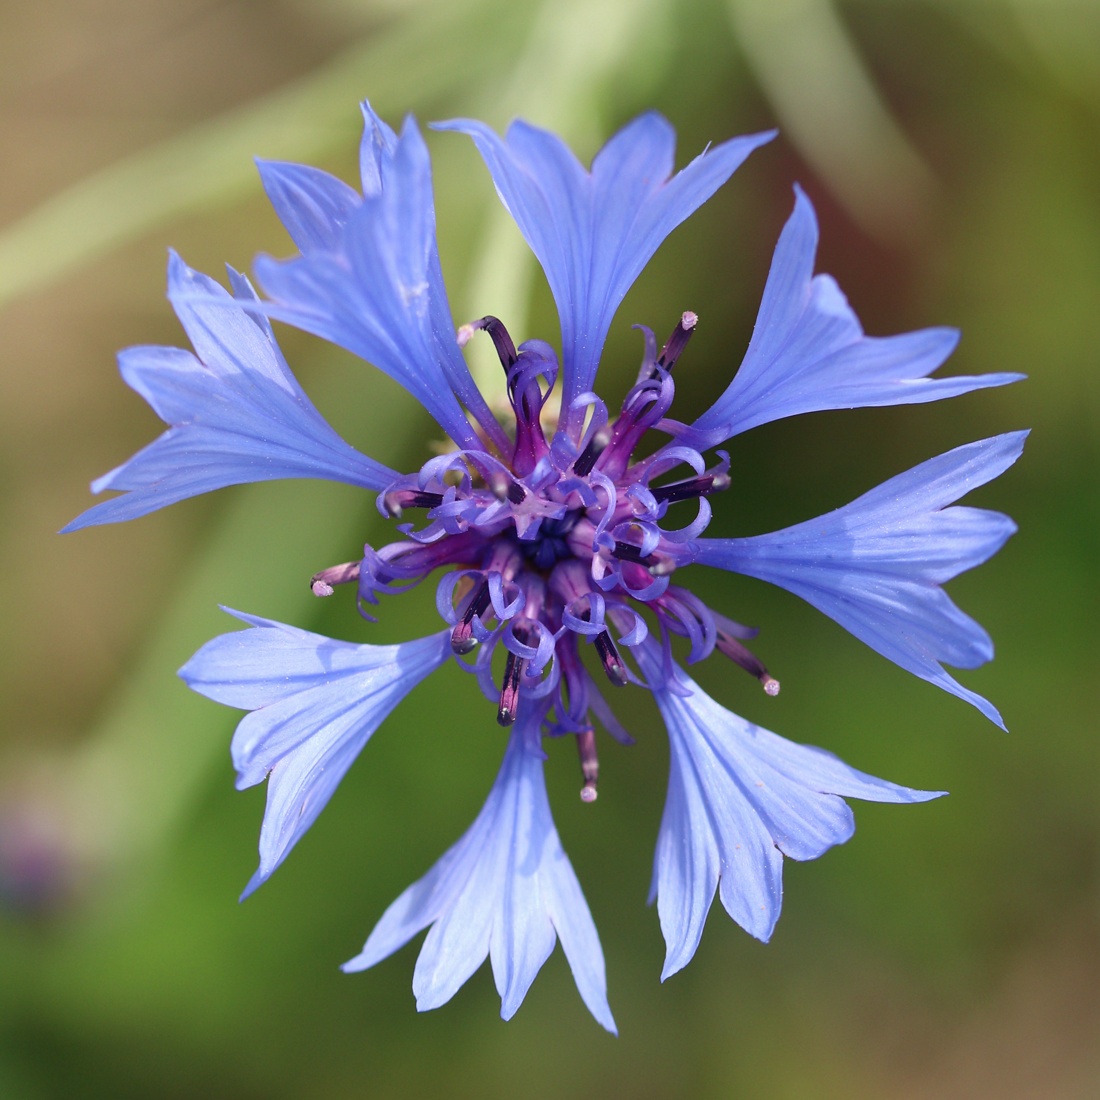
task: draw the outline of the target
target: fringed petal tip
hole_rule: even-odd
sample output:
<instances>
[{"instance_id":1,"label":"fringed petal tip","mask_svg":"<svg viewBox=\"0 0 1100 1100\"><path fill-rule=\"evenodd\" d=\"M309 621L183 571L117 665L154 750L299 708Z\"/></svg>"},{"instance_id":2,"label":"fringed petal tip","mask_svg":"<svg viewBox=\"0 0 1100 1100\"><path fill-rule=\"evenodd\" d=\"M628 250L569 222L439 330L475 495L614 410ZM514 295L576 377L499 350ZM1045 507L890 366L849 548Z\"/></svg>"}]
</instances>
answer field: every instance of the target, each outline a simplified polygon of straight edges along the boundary
<instances>
[{"instance_id":1,"label":"fringed petal tip","mask_svg":"<svg viewBox=\"0 0 1100 1100\"><path fill-rule=\"evenodd\" d=\"M251 711L239 723L232 740L232 754L241 787L267 780L267 799L260 839L260 867L242 896L247 896L274 872L320 814L353 761L395 706L421 681L451 658L448 631L409 642L382 646L342 642L262 618L226 609L251 628L222 635L202 646L178 673L193 690L220 703Z\"/></svg>"},{"instance_id":2,"label":"fringed petal tip","mask_svg":"<svg viewBox=\"0 0 1100 1100\"><path fill-rule=\"evenodd\" d=\"M417 399L459 446L476 449L481 444L466 409L492 439L502 436L453 339L454 329L438 259L431 167L427 149L413 117L407 117L399 137L365 104L360 159L363 195L326 173L296 165L263 165L265 186L287 230L301 249L301 254L283 262L260 256L253 267L267 297L266 314L345 348L390 376Z\"/></svg>"},{"instance_id":3,"label":"fringed petal tip","mask_svg":"<svg viewBox=\"0 0 1100 1100\"><path fill-rule=\"evenodd\" d=\"M887 337L868 337L834 278L814 272L818 240L818 224L812 201L796 183L794 209L782 231L776 247L751 340L742 363L721 398L689 427L679 431L680 442L705 450L751 428L798 414L818 411L929 402L1018 381L1024 376L1012 373L930 378L958 346L958 331L948 328L933 328Z\"/></svg>"},{"instance_id":4,"label":"fringed petal tip","mask_svg":"<svg viewBox=\"0 0 1100 1100\"><path fill-rule=\"evenodd\" d=\"M736 716L711 699L674 663L668 675L682 690L660 687L653 694L669 733L671 752L669 787L654 857L651 900L655 894L667 951L662 981L684 967L696 952L715 893L732 919L757 939L766 943L773 933L782 908L784 859L812 860L852 837L856 821L846 799L899 803L921 803L941 796L945 792L915 790L860 772L825 750L794 743ZM636 650L640 669L649 676L662 657L654 644Z\"/></svg>"},{"instance_id":5,"label":"fringed petal tip","mask_svg":"<svg viewBox=\"0 0 1100 1100\"><path fill-rule=\"evenodd\" d=\"M132 520L188 498L228 486L282 479L315 478L346 483L377 491L396 480L396 472L353 449L332 429L308 399L287 366L266 319L248 308L257 302L247 279L229 270L236 297L210 277L191 268L173 250L168 259L169 298L195 350L153 346L127 348L118 356L122 380L143 398L169 427L161 436L124 463L92 483L92 491L117 490L122 494L93 506L62 529L65 534L88 526Z\"/></svg>"},{"instance_id":6,"label":"fringed petal tip","mask_svg":"<svg viewBox=\"0 0 1100 1100\"><path fill-rule=\"evenodd\" d=\"M418 1012L443 1006L489 956L501 1003L501 1018L511 1019L558 939L562 945L582 999L598 1022L614 1034L615 1025L607 1003L603 954L591 916L550 816L541 756L529 750L525 742L536 742L546 707L532 708L516 722L500 772L485 804L472 826L423 878L408 888L384 913L359 954L341 967L347 974L366 969L396 951L423 929L430 928L415 967L413 986Z\"/></svg>"},{"instance_id":7,"label":"fringed petal tip","mask_svg":"<svg viewBox=\"0 0 1100 1100\"><path fill-rule=\"evenodd\" d=\"M698 539L692 546L693 561L765 580L793 592L830 617L870 647L908 671L971 703L997 725L1005 729L1000 713L987 700L959 684L943 667L975 668L993 658L993 645L986 631L953 603L941 586L953 577L990 559L1013 533L1016 524L1000 513L953 504L957 499L1002 474L1019 457L1028 433L1021 430L955 448L893 478L846 505L820 517L770 534L734 539Z\"/></svg>"},{"instance_id":8,"label":"fringed petal tip","mask_svg":"<svg viewBox=\"0 0 1100 1100\"><path fill-rule=\"evenodd\" d=\"M772 138L774 132L738 137L708 149L674 175L675 131L662 115L651 111L630 122L608 140L587 171L565 143L554 134L521 121L512 122L503 139L481 122L461 118L432 124L434 129L464 133L474 141L489 171L499 196L542 266L558 307L562 330L562 400L565 430L577 428L575 400L592 388L606 337L617 308L636 278L669 234L720 188L752 151Z\"/></svg>"}]
</instances>

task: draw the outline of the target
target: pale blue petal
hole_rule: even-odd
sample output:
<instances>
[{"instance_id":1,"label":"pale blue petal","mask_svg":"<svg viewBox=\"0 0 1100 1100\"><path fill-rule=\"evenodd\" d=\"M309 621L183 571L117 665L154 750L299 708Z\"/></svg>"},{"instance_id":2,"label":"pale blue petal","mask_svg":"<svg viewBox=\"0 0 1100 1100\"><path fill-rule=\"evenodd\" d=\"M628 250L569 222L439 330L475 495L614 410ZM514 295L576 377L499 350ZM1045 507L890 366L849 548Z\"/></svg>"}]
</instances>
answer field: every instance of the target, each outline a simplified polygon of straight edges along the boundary
<instances>
[{"instance_id":1,"label":"pale blue petal","mask_svg":"<svg viewBox=\"0 0 1100 1100\"><path fill-rule=\"evenodd\" d=\"M614 1033L615 1027L607 1001L603 954L591 915L553 824L546 792L541 751L537 747L543 711L533 707L514 727L500 771L486 802L471 828L422 879L410 886L385 912L358 955L343 966L346 972L365 970L400 948L425 927L431 926L417 961L413 984L418 1010L428 1010L446 1003L489 955L505 1019L513 1016L559 935L583 1000L599 1023Z\"/></svg>"},{"instance_id":2,"label":"pale blue petal","mask_svg":"<svg viewBox=\"0 0 1100 1100\"><path fill-rule=\"evenodd\" d=\"M364 662L393 663L398 646L362 646L325 637L293 626L223 607L228 614L257 629L224 634L205 644L180 671L191 687L212 700L239 709L255 710L283 700L316 686L319 676L353 674L364 669Z\"/></svg>"},{"instance_id":3,"label":"pale blue petal","mask_svg":"<svg viewBox=\"0 0 1100 1100\"><path fill-rule=\"evenodd\" d=\"M666 691L653 693L667 727L676 768L670 770L669 795L661 826L664 842L658 845L654 876L661 927L667 946L662 981L683 967L693 957L717 883L724 908L741 927L765 943L771 936L782 904L782 856L765 824L726 768L726 761L704 733L695 729L696 712L690 705L703 703L703 699L680 700ZM705 875L686 861L700 854L700 848L706 852ZM669 804L676 805L673 814L667 812ZM713 721L717 715L707 712L706 718ZM685 676L684 682L699 691ZM712 703L713 711L723 711Z\"/></svg>"},{"instance_id":4,"label":"pale blue petal","mask_svg":"<svg viewBox=\"0 0 1100 1100\"><path fill-rule=\"evenodd\" d=\"M547 864L561 853L546 794L543 764L537 752L531 752L529 742L512 776L498 819L498 829L511 832L513 840L507 851L508 863L500 882L500 903L495 913L489 953L496 986L501 999L501 1017L507 1021L515 1014L538 972L553 950L557 938L548 910Z\"/></svg>"},{"instance_id":5,"label":"pale blue petal","mask_svg":"<svg viewBox=\"0 0 1100 1100\"><path fill-rule=\"evenodd\" d=\"M962 686L943 670L941 662L963 668L973 668L993 658L992 642L982 627L956 607L939 585L993 556L1016 529L1011 519L999 513L967 507L946 507L961 495L995 478L1018 459L1027 432L1013 432L959 447L894 478L847 505L821 517L770 534L736 539L697 539L692 545L692 561L767 580L799 595L883 655L909 671L972 703L996 724L1004 726L998 711L982 697Z\"/></svg>"},{"instance_id":6,"label":"pale blue petal","mask_svg":"<svg viewBox=\"0 0 1100 1100\"><path fill-rule=\"evenodd\" d=\"M188 267L175 251L170 251L167 271L168 297L198 359L209 370L243 386L257 376L266 378L290 392L300 389L275 340L270 324L256 312L258 298L247 277L227 266L232 289L232 295L209 276ZM153 398L144 391L139 391L152 402Z\"/></svg>"},{"instance_id":7,"label":"pale blue petal","mask_svg":"<svg viewBox=\"0 0 1100 1100\"><path fill-rule=\"evenodd\" d=\"M238 899L243 901L264 883L283 862L293 847L309 829L324 808L373 730L353 732L345 725L330 731L326 729L316 740L286 754L269 773L265 811L258 844L259 858L258 866Z\"/></svg>"},{"instance_id":8,"label":"pale blue petal","mask_svg":"<svg viewBox=\"0 0 1100 1100\"><path fill-rule=\"evenodd\" d=\"M377 197L381 193L383 185L383 166L391 163L398 141L397 133L375 113L369 102L365 100L360 105L364 123L360 146L360 172L363 195L367 198Z\"/></svg>"},{"instance_id":9,"label":"pale blue petal","mask_svg":"<svg viewBox=\"0 0 1100 1100\"><path fill-rule=\"evenodd\" d=\"M365 131L361 147L362 197L311 168L292 176L285 165L276 174L278 210L303 254L282 263L264 255L256 259L256 273L270 300L264 307L268 315L332 341L366 359L407 389L461 446L478 448L477 436L458 401L462 400L493 433L500 431L473 383L458 346L438 260L430 163L427 149L413 120L407 120L399 139L364 103Z\"/></svg>"},{"instance_id":10,"label":"pale blue petal","mask_svg":"<svg viewBox=\"0 0 1100 1100\"><path fill-rule=\"evenodd\" d=\"M483 432L498 445L502 453L509 451L509 441L474 381L457 346L454 323L447 297L433 228L430 244L427 276L430 289L431 328L436 357L441 364L448 382L461 403L473 414ZM364 126L360 149L360 164L363 195L369 199L381 194L385 166L392 162L398 143L398 136L373 110L368 101L361 103Z\"/></svg>"},{"instance_id":11,"label":"pale blue petal","mask_svg":"<svg viewBox=\"0 0 1100 1100\"><path fill-rule=\"evenodd\" d=\"M380 491L399 477L396 472L359 453L336 434L308 399L288 369L264 318L254 316L212 279L188 268L174 253L169 260L169 296L197 354L170 347L138 347L125 350L118 356L121 376L171 428L121 466L93 482L92 491L121 490L124 494L96 505L62 529L66 532L97 524L133 519L186 498L230 485L286 478L323 478ZM231 272L238 299L248 303L256 301L246 280Z\"/></svg>"},{"instance_id":12,"label":"pale blue petal","mask_svg":"<svg viewBox=\"0 0 1100 1100\"><path fill-rule=\"evenodd\" d=\"M596 928L576 875L554 831L551 848L544 860L545 903L550 920L559 938L581 997L596 1020L607 1030L615 1034L617 1029L608 1004L604 959Z\"/></svg>"},{"instance_id":13,"label":"pale blue petal","mask_svg":"<svg viewBox=\"0 0 1100 1100\"><path fill-rule=\"evenodd\" d=\"M294 242L303 253L313 249L334 250L337 246L344 227L352 214L362 204L362 196L352 188L327 172L308 166L258 159L257 164L265 191L276 213Z\"/></svg>"},{"instance_id":14,"label":"pale blue petal","mask_svg":"<svg viewBox=\"0 0 1100 1100\"><path fill-rule=\"evenodd\" d=\"M231 747L240 789L268 780L268 798L260 839L260 866L242 896L246 896L271 875L320 813L355 757L394 707L422 680L445 663L451 655L448 632L397 645L371 646L337 641L273 621L231 612L252 625L252 629L223 635L205 644L179 672L192 689L217 701L252 710L238 725Z\"/></svg>"},{"instance_id":15,"label":"pale blue petal","mask_svg":"<svg viewBox=\"0 0 1100 1100\"><path fill-rule=\"evenodd\" d=\"M916 791L856 771L826 751L793 743L737 717L710 698L679 668L673 665L674 684L655 689L653 694L669 732L671 751L669 790L656 848L651 902L655 894L667 951L662 980L681 969L694 955L716 887L725 909L735 921L760 940L770 939L782 905L782 858L813 859L852 836L855 820L843 796L882 802L911 803L938 797L941 792ZM653 679L660 669L657 647L651 644L635 650L644 673Z\"/></svg>"},{"instance_id":16,"label":"pale blue petal","mask_svg":"<svg viewBox=\"0 0 1100 1100\"><path fill-rule=\"evenodd\" d=\"M797 414L822 410L928 402L1020 380L1023 375L1007 373L937 379L926 377L944 363L959 342L956 330L942 328L928 329L886 338L867 337L836 282L829 275L812 276L819 232L811 200L796 186L795 208L778 241L751 342L740 368L722 396L679 437L679 442L701 448L712 447L750 428Z\"/></svg>"},{"instance_id":17,"label":"pale blue petal","mask_svg":"<svg viewBox=\"0 0 1100 1100\"><path fill-rule=\"evenodd\" d=\"M415 966L412 986L418 1011L428 1011L446 1004L484 961L488 953L494 929L494 917L504 876L508 873L503 849L488 836L481 851L467 855L466 875L460 890L429 930Z\"/></svg>"},{"instance_id":18,"label":"pale blue petal","mask_svg":"<svg viewBox=\"0 0 1100 1100\"><path fill-rule=\"evenodd\" d=\"M683 753L678 749L671 754L669 785L655 851L654 868L649 901L658 900L658 913L666 947L666 958L662 973L662 981L688 964L697 949L718 884L720 872L719 852L714 829L708 826L709 814L692 768L685 775Z\"/></svg>"},{"instance_id":19,"label":"pale blue petal","mask_svg":"<svg viewBox=\"0 0 1100 1100\"><path fill-rule=\"evenodd\" d=\"M459 842L450 849L425 876L404 891L387 909L372 931L360 953L341 967L346 972L357 972L373 966L401 948L418 933L441 918L455 902L469 878L470 866L486 843L493 824L493 816L485 808ZM471 937L474 951L479 952L470 972L477 969L488 953L489 923L487 919L483 925L484 943L477 947L481 937Z\"/></svg>"},{"instance_id":20,"label":"pale blue petal","mask_svg":"<svg viewBox=\"0 0 1100 1100\"><path fill-rule=\"evenodd\" d=\"M499 194L544 269L558 308L562 329L563 367L563 409L567 418L582 414L569 411L574 398L592 388L605 339L614 315L625 294L667 235L713 194L755 148L774 137L772 132L733 139L705 152L672 178L675 134L667 120L652 111L637 118L616 134L598 154L588 173L559 137L518 120L511 124L503 140L482 123L463 119L436 124L436 128L469 134L483 156Z\"/></svg>"}]
</instances>

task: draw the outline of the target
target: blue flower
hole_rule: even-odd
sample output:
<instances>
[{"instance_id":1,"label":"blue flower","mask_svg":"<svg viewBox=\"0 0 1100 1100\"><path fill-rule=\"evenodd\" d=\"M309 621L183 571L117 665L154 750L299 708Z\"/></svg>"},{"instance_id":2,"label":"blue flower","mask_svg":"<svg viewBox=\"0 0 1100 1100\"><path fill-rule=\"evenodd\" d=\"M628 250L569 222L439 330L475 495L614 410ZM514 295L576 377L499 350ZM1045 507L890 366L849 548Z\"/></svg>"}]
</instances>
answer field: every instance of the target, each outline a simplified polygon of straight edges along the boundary
<instances>
[{"instance_id":1,"label":"blue flower","mask_svg":"<svg viewBox=\"0 0 1100 1100\"><path fill-rule=\"evenodd\" d=\"M262 299L231 270L232 295L172 256L168 294L196 351L143 347L122 353L121 373L170 425L165 435L92 486L123 491L77 518L67 529L128 519L222 485L284 477L334 478L375 492L382 515L403 521L400 539L313 575L318 597L352 584L361 610L434 574L442 632L394 646L345 643L234 611L249 627L208 642L180 672L192 689L248 712L232 740L239 787L269 781L258 868L244 894L266 881L320 813L348 768L395 705L449 660L474 676L510 737L486 806L464 837L388 908L347 971L370 967L429 927L413 979L419 1009L444 1004L489 955L506 1019L512 1016L559 937L583 1000L600 1024L614 1031L596 928L551 819L542 768L544 738L572 737L579 753L584 801L595 800L599 774L596 727L630 744L606 697L631 684L650 691L669 731L672 769L652 877L671 975L694 955L716 890L733 919L762 940L770 937L780 910L782 858L813 859L853 833L847 798L913 803L935 797L862 774L821 749L798 745L742 720L703 693L673 658L674 645L693 663L719 652L776 694L780 684L745 644L756 634L708 606L679 582L686 566L707 566L761 578L798 594L893 662L972 703L999 724L997 710L946 673L942 663L971 669L993 657L989 636L946 597L942 584L993 555L1015 529L1005 516L953 502L1004 471L1020 454L1024 432L971 443L919 465L830 514L768 535L707 539L712 497L730 485L728 454L708 462L703 452L752 427L801 412L924 402L1017 380L1013 374L933 379L958 339L948 328L868 338L834 280L814 272L818 228L810 201L800 190L776 250L751 343L725 393L690 425L671 418L675 369L696 330L697 315L683 312L662 346L645 326L639 378L614 413L593 390L605 340L622 298L666 236L715 192L770 132L713 146L674 175L674 131L660 115L644 114L613 137L587 170L557 137L518 121L502 137L466 119L438 125L472 137L505 204L543 267L560 313L562 358L542 339L516 345L503 322L489 315L454 329L436 248L430 158L413 119L397 135L365 104L358 190L312 167L261 161L263 185L299 251L290 260L257 259ZM405 476L354 450L321 419L284 364L268 319L288 322L359 354L411 392L455 445ZM502 424L468 373L461 349L479 331L494 341L511 416ZM651 429L667 439L634 455Z\"/></svg>"},{"instance_id":2,"label":"blue flower","mask_svg":"<svg viewBox=\"0 0 1100 1100\"><path fill-rule=\"evenodd\" d=\"M809 198L796 186L795 209L780 235L750 344L735 376L717 402L678 436L681 442L704 448L715 446L748 429L800 413L828 410L927 402L1020 380L1021 374L991 373L978 377L927 378L951 355L959 340L954 329L936 328L884 338L867 337L833 277L813 273L818 239L816 216Z\"/></svg>"}]
</instances>

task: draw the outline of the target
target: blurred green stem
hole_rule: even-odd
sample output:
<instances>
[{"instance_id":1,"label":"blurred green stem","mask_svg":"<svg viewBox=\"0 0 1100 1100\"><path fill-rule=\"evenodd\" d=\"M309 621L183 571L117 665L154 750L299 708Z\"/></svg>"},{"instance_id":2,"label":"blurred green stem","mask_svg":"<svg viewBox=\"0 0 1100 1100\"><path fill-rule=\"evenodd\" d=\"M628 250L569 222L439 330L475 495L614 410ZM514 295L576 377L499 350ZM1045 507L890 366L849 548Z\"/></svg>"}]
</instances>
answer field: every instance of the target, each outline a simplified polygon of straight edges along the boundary
<instances>
[{"instance_id":1,"label":"blurred green stem","mask_svg":"<svg viewBox=\"0 0 1100 1100\"><path fill-rule=\"evenodd\" d=\"M856 223L873 236L890 243L904 244L919 240L935 185L934 177L896 122L880 95L831 0L728 0L729 15L741 50L780 121L785 134L828 185Z\"/></svg>"},{"instance_id":2,"label":"blurred green stem","mask_svg":"<svg viewBox=\"0 0 1100 1100\"><path fill-rule=\"evenodd\" d=\"M22 294L37 290L98 256L137 237L170 218L232 200L256 188L256 174L248 153L276 159L315 160L353 132L357 122L354 105L368 93L379 111L404 113L476 77L486 64L485 54L453 48L455 42L493 21L509 17L494 5L471 0L422 4L409 15L355 43L317 73L118 162L54 196L0 234L0 306Z\"/></svg>"}]
</instances>

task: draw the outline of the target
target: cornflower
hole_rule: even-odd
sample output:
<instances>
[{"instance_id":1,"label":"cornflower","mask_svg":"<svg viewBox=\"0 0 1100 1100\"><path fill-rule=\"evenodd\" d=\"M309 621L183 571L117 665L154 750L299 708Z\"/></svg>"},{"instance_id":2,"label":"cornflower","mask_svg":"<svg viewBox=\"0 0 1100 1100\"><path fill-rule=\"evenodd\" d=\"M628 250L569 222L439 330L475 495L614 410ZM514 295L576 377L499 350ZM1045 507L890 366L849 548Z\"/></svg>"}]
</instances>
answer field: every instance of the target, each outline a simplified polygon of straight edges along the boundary
<instances>
[{"instance_id":1,"label":"cornflower","mask_svg":"<svg viewBox=\"0 0 1100 1100\"><path fill-rule=\"evenodd\" d=\"M593 389L616 307L666 236L707 200L772 132L736 138L707 150L674 175L674 129L657 113L644 114L613 136L586 170L555 135L516 121L503 139L480 123L461 119L436 125L473 138L502 200L544 269L561 318L561 355L539 338L517 344L502 321L491 315L454 329L438 259L429 155L413 118L397 134L364 103L360 191L313 167L260 161L262 184L300 253L285 262L259 256L254 269L264 297L232 269L229 290L170 256L167 293L194 348L136 347L120 353L120 372L170 427L161 437L92 486L122 491L76 518L65 530L127 520L220 486L282 478L325 478L369 489L402 538L313 575L317 597L350 585L361 611L436 574L441 631L393 646L340 641L234 610L247 627L207 642L179 672L193 690L247 713L231 741L238 788L268 781L258 867L243 897L267 880L322 811L350 765L395 706L417 685L450 661L474 676L508 733L503 762L480 815L457 843L387 909L346 971L369 968L428 927L412 980L419 1010L443 1005L489 955L505 1018L511 1018L559 937L584 1003L613 1032L599 935L552 820L543 773L544 739L572 738L579 754L583 800L597 798L597 729L630 744L607 699L630 685L650 691L668 730L672 763L651 880L667 951L662 980L693 958L715 893L736 923L767 941L781 911L783 858L813 859L854 832L848 797L906 804L938 797L861 773L824 750L794 743L734 715L691 680L672 650L697 663L717 651L776 695L780 684L746 645L756 632L713 610L679 581L686 566L701 565L760 578L798 594L889 660L973 704L1000 726L998 711L942 668L974 668L993 657L989 635L951 602L941 585L996 553L1015 528L1006 516L953 503L1015 462L1027 433L1010 433L959 447L917 466L826 515L767 535L707 538L712 497L731 485L730 456L716 448L745 430L801 412L927 402L1017 380L1016 374L931 379L958 342L955 331L939 327L885 338L867 337L833 278L814 272L818 230L812 203L800 189L775 251L753 335L739 368L712 406L690 424L671 419L675 372L698 325L695 313L683 312L663 346L646 326L638 378L614 414ZM412 393L454 444L405 475L346 444L311 405L280 353L269 320L284 321L358 354ZM474 383L460 350L478 331L493 342L501 367L509 414L500 419Z\"/></svg>"}]
</instances>

